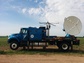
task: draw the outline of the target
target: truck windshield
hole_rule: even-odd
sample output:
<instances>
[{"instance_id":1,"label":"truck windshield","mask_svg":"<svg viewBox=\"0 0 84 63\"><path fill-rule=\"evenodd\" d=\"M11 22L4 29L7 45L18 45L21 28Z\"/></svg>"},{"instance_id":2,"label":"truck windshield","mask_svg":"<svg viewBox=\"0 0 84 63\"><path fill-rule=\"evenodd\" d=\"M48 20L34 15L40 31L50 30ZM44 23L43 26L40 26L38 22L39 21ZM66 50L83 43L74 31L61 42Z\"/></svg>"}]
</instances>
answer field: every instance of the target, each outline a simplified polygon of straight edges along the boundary
<instances>
[{"instance_id":1,"label":"truck windshield","mask_svg":"<svg viewBox=\"0 0 84 63\"><path fill-rule=\"evenodd\" d=\"M27 30L25 29L21 29L20 33L22 34L26 34L27 32Z\"/></svg>"}]
</instances>

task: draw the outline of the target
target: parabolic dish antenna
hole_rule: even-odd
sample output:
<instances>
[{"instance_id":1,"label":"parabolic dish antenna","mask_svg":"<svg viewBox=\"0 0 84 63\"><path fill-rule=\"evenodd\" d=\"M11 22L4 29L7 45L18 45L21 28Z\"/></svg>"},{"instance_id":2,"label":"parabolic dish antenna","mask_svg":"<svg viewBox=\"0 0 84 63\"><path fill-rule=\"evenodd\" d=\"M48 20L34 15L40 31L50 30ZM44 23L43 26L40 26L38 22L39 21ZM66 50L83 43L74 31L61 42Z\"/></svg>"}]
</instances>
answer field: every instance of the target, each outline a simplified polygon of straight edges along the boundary
<instances>
[{"instance_id":1,"label":"parabolic dish antenna","mask_svg":"<svg viewBox=\"0 0 84 63\"><path fill-rule=\"evenodd\" d=\"M74 16L70 16L64 19L64 28L65 32L71 35L76 35L80 33L82 28L82 24L79 18L78 18Z\"/></svg>"}]
</instances>

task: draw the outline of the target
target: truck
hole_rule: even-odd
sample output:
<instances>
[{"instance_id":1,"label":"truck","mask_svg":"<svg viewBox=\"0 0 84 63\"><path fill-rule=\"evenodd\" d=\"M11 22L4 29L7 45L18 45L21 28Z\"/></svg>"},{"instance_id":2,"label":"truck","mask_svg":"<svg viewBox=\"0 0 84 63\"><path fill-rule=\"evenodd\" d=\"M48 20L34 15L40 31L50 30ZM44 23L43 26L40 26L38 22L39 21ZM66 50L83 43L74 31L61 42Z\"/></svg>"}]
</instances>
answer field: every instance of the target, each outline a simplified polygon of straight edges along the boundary
<instances>
[{"instance_id":1,"label":"truck","mask_svg":"<svg viewBox=\"0 0 84 63\"><path fill-rule=\"evenodd\" d=\"M47 26L45 27L46 26L42 26L38 28L35 27L21 28L20 33L13 34L8 37L8 43L10 44L10 48L13 50L16 50L20 47L29 47L27 48L31 47L33 50L33 47L43 47L43 49L44 49L50 45L52 45L57 46L59 50L64 51L69 51L71 47L71 49L73 49L73 45L79 45L80 44L80 40L76 39L78 38L72 35L68 34L67 35L63 37L53 36L49 36L50 23L47 22Z\"/></svg>"}]
</instances>

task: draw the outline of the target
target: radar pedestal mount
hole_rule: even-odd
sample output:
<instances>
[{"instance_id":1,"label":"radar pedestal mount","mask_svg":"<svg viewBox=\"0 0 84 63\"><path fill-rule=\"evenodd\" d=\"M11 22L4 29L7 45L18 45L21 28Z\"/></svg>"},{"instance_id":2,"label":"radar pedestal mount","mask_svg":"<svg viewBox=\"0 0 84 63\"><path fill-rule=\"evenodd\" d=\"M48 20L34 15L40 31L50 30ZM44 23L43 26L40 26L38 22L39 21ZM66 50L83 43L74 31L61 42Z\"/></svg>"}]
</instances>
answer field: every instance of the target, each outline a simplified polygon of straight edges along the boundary
<instances>
[{"instance_id":1,"label":"radar pedestal mount","mask_svg":"<svg viewBox=\"0 0 84 63\"><path fill-rule=\"evenodd\" d=\"M63 28L64 26L63 32L64 30L67 35L65 36L69 35L69 38L71 36L72 41L74 37L74 35L78 35L81 31L82 27L82 23L81 23L80 19L74 16L70 16L64 19L64 23ZM71 42L71 50L73 50L73 42Z\"/></svg>"}]
</instances>

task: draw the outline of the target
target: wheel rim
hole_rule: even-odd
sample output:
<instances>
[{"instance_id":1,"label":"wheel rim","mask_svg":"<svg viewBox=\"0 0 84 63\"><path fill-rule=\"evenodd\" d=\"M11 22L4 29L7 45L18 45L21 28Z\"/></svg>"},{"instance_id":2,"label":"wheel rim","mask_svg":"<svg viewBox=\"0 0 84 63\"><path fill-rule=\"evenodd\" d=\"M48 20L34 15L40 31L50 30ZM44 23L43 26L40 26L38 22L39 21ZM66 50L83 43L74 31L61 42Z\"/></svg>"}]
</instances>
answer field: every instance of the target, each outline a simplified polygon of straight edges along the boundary
<instances>
[{"instance_id":1,"label":"wheel rim","mask_svg":"<svg viewBox=\"0 0 84 63\"><path fill-rule=\"evenodd\" d=\"M67 50L68 49L68 45L67 44L63 44L62 47L63 50Z\"/></svg>"},{"instance_id":2,"label":"wheel rim","mask_svg":"<svg viewBox=\"0 0 84 63\"><path fill-rule=\"evenodd\" d=\"M17 48L17 44L15 43L13 43L12 46L13 49Z\"/></svg>"}]
</instances>

